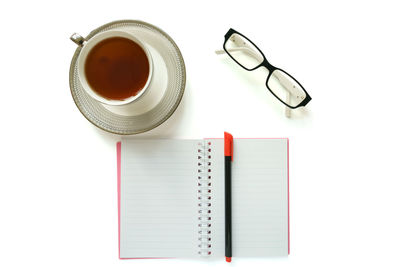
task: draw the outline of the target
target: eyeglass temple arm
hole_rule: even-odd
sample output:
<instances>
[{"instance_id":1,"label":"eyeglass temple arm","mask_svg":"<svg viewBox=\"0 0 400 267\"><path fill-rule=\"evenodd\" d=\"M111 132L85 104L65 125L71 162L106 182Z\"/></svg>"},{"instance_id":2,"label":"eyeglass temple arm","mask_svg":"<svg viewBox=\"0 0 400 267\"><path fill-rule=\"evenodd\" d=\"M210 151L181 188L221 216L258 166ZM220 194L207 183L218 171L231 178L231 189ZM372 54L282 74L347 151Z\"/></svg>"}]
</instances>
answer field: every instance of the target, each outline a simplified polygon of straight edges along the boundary
<instances>
[{"instance_id":1,"label":"eyeglass temple arm","mask_svg":"<svg viewBox=\"0 0 400 267\"><path fill-rule=\"evenodd\" d=\"M282 85L286 88L286 103L290 105L291 95L296 95L292 90L290 81L289 81L286 79L279 79L279 77L273 73L272 75L276 76L275 77L280 83ZM291 116L291 109L287 106L285 106L285 116L288 118L292 117Z\"/></svg>"},{"instance_id":2,"label":"eyeglass temple arm","mask_svg":"<svg viewBox=\"0 0 400 267\"><path fill-rule=\"evenodd\" d=\"M228 51L231 52L237 52L244 51L250 54L256 58L258 58L261 56L251 49L247 47L238 47L236 48L229 48ZM217 50L214 52L218 55L226 53L225 50Z\"/></svg>"},{"instance_id":3,"label":"eyeglass temple arm","mask_svg":"<svg viewBox=\"0 0 400 267\"><path fill-rule=\"evenodd\" d=\"M291 116L291 109L287 106L285 104L285 116L288 118L292 117ZM286 103L289 104L290 104L291 94L288 90L286 93Z\"/></svg>"},{"instance_id":4,"label":"eyeglass temple arm","mask_svg":"<svg viewBox=\"0 0 400 267\"><path fill-rule=\"evenodd\" d=\"M239 47L237 48L231 48L227 50L230 52L234 52L245 51L251 54L256 57L260 56L251 49L246 47ZM279 79L276 75L274 75L281 83L287 90L286 91L286 103L290 104L291 94L292 94L290 86L284 82ZM285 116L289 118L291 117L291 110L289 107L285 106ZM224 50L216 50L215 52L217 55L224 54L227 52Z\"/></svg>"}]
</instances>

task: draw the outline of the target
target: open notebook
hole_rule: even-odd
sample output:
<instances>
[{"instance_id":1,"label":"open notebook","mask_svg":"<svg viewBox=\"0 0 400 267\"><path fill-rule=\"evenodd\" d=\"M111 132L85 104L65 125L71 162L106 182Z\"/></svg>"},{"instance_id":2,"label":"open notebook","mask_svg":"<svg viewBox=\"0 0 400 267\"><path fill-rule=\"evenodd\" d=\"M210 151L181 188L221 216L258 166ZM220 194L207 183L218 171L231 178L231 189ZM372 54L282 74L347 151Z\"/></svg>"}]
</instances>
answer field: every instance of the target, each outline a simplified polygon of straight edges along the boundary
<instances>
[{"instance_id":1,"label":"open notebook","mask_svg":"<svg viewBox=\"0 0 400 267\"><path fill-rule=\"evenodd\" d=\"M118 166L119 218L119 251L121 259L136 258L179 257L224 257L224 139L184 140L150 139L140 140L122 139L117 145ZM288 139L234 139L232 170L232 257L256 257L289 255L288 173Z\"/></svg>"}]
</instances>

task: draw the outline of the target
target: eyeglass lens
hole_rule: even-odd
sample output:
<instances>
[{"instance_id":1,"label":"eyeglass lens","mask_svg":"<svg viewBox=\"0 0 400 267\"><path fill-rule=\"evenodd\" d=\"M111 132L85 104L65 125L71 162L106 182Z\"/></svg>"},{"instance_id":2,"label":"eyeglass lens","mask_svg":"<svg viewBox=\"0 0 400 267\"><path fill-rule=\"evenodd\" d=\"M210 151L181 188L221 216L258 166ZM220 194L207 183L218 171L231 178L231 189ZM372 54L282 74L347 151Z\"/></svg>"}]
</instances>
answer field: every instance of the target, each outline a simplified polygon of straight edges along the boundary
<instances>
[{"instance_id":1,"label":"eyeglass lens","mask_svg":"<svg viewBox=\"0 0 400 267\"><path fill-rule=\"evenodd\" d=\"M240 64L245 68L249 70L254 68L260 65L263 61L263 56L259 50L247 39L245 37L235 33L230 36L230 38L226 42L224 46L227 52Z\"/></svg>"},{"instance_id":2,"label":"eyeglass lens","mask_svg":"<svg viewBox=\"0 0 400 267\"><path fill-rule=\"evenodd\" d=\"M268 80L267 85L270 90L282 101L288 105L294 107L301 103L305 99L306 95L305 91L299 83L295 81L292 77L279 69L278 69L273 71Z\"/></svg>"}]
</instances>

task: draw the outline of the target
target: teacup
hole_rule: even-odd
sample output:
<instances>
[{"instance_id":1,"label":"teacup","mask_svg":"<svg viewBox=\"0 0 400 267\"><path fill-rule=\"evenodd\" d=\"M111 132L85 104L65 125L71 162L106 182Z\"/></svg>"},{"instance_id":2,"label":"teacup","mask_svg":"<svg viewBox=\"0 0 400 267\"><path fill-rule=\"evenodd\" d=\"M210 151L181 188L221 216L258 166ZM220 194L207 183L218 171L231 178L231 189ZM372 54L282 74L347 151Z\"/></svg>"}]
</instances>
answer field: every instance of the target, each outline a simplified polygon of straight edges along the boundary
<instances>
[{"instance_id":1,"label":"teacup","mask_svg":"<svg viewBox=\"0 0 400 267\"><path fill-rule=\"evenodd\" d=\"M88 40L80 39L73 35L71 39L82 46L77 62L78 75L83 88L88 95L98 101L104 104L114 106L121 106L136 102L139 99L147 92L151 82L153 74L153 63L151 55L146 46L131 33L119 30L108 30L97 34ZM124 89L131 84L136 86L135 91L129 92ZM119 94L117 98L115 94Z\"/></svg>"}]
</instances>

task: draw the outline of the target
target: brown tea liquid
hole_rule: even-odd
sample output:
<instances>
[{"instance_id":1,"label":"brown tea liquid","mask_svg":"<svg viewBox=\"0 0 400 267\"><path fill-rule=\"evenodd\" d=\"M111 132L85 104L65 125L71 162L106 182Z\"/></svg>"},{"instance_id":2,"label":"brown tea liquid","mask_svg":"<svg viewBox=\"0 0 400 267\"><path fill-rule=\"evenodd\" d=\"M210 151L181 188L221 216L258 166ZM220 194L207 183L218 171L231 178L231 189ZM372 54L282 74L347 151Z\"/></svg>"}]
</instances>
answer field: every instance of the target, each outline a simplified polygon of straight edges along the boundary
<instances>
[{"instance_id":1,"label":"brown tea liquid","mask_svg":"<svg viewBox=\"0 0 400 267\"><path fill-rule=\"evenodd\" d=\"M86 59L85 66L85 72L86 78L91 88L100 95L105 98L112 100L122 100L136 95L142 90L146 83L148 78L150 69L149 62L144 50L136 43L129 39L118 37L111 37L100 42L91 49Z\"/></svg>"}]
</instances>

